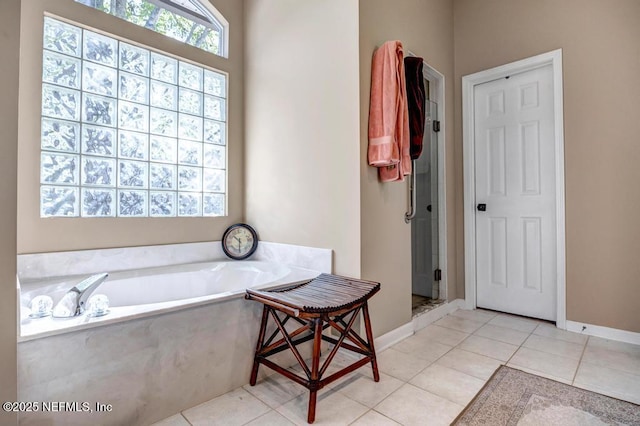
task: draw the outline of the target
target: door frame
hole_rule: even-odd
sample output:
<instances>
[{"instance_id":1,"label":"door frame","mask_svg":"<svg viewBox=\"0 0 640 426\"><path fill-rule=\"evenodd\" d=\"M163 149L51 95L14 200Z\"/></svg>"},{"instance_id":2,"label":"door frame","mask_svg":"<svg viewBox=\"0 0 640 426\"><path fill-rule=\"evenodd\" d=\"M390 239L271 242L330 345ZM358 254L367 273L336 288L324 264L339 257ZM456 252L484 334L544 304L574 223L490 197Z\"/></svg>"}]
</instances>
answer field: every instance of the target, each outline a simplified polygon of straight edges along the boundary
<instances>
[{"instance_id":1,"label":"door frame","mask_svg":"<svg viewBox=\"0 0 640 426\"><path fill-rule=\"evenodd\" d=\"M430 99L438 105L438 119L440 122L440 130L437 138L438 150L437 154L438 176L437 188L438 194L438 255L439 263L438 267L441 271L441 279L439 285L439 298L448 301L447 246L447 227L446 204L446 181L445 176L446 152L446 125L445 114L446 110L445 99L445 76L423 60L423 77L430 82Z\"/></svg>"},{"instance_id":2,"label":"door frame","mask_svg":"<svg viewBox=\"0 0 640 426\"><path fill-rule=\"evenodd\" d=\"M556 326L561 329L566 329L566 260L565 237L565 192L563 102L562 61L562 48L552 51L462 77L463 161L464 187L464 233L465 303L467 309L476 309L476 232L475 219L476 215L475 182L474 94L474 86L548 65L552 66L553 79L554 133L556 184L556 248L557 264L556 279L557 287Z\"/></svg>"}]
</instances>

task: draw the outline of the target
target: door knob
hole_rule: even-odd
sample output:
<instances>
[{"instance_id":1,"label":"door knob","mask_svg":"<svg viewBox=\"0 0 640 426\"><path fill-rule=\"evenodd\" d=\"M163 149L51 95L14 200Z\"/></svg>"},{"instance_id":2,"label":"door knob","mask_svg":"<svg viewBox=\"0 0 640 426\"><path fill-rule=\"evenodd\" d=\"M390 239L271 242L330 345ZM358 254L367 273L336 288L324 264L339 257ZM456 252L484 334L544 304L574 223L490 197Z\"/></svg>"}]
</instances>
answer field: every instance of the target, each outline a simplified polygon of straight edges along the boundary
<instances>
[{"instance_id":1,"label":"door knob","mask_svg":"<svg viewBox=\"0 0 640 426\"><path fill-rule=\"evenodd\" d=\"M486 204L478 204L477 209L479 211L484 211L482 212L486 211Z\"/></svg>"}]
</instances>

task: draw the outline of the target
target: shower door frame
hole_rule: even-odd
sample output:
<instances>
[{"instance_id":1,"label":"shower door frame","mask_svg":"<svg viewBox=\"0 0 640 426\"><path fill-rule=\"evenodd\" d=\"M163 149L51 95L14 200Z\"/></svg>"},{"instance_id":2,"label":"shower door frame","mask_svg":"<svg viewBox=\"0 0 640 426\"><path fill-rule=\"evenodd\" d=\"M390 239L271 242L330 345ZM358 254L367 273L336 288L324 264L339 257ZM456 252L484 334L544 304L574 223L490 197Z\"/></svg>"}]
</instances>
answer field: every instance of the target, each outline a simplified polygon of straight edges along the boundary
<instances>
[{"instance_id":1,"label":"shower door frame","mask_svg":"<svg viewBox=\"0 0 640 426\"><path fill-rule=\"evenodd\" d=\"M438 145L437 154L437 181L438 223L438 267L441 271L441 279L439 283L439 299L448 300L448 293L447 284L448 280L447 267L447 254L446 192L445 172L446 129L445 81L445 76L423 60L423 78L429 81L429 99L437 104L438 116L440 123L440 130L437 134L436 141ZM413 52L409 51L408 56L417 56Z\"/></svg>"}]
</instances>

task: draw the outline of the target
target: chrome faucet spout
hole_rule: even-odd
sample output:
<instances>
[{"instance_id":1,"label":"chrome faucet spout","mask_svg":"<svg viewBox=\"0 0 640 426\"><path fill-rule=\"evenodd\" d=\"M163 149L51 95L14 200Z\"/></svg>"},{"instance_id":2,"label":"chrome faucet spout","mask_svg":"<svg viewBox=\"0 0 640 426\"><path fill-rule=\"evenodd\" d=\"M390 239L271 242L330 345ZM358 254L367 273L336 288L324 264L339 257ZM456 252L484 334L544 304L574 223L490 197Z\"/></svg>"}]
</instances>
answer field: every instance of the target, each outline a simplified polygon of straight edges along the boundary
<instances>
[{"instance_id":1,"label":"chrome faucet spout","mask_svg":"<svg viewBox=\"0 0 640 426\"><path fill-rule=\"evenodd\" d=\"M109 273L103 273L90 276L77 284L68 291L53 309L52 316L58 318L68 318L78 316L84 312L86 303L89 297L97 287L107 279Z\"/></svg>"}]
</instances>

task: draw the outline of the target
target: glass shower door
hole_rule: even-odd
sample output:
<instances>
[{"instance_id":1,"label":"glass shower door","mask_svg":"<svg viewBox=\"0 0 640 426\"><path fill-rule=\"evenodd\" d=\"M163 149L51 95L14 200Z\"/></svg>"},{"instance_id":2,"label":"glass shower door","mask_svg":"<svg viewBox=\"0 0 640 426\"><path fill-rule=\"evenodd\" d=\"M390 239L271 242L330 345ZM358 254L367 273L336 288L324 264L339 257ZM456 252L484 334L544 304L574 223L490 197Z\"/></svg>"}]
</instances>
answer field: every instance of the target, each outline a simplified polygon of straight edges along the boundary
<instances>
[{"instance_id":1,"label":"glass shower door","mask_svg":"<svg viewBox=\"0 0 640 426\"><path fill-rule=\"evenodd\" d=\"M434 124L438 119L438 106L435 102L427 100L425 104L425 113L426 119L422 154L415 162L416 183L414 190L416 194L415 216L411 222L412 246L412 294L433 299L439 299L439 265L438 190L438 134L435 130Z\"/></svg>"}]
</instances>

